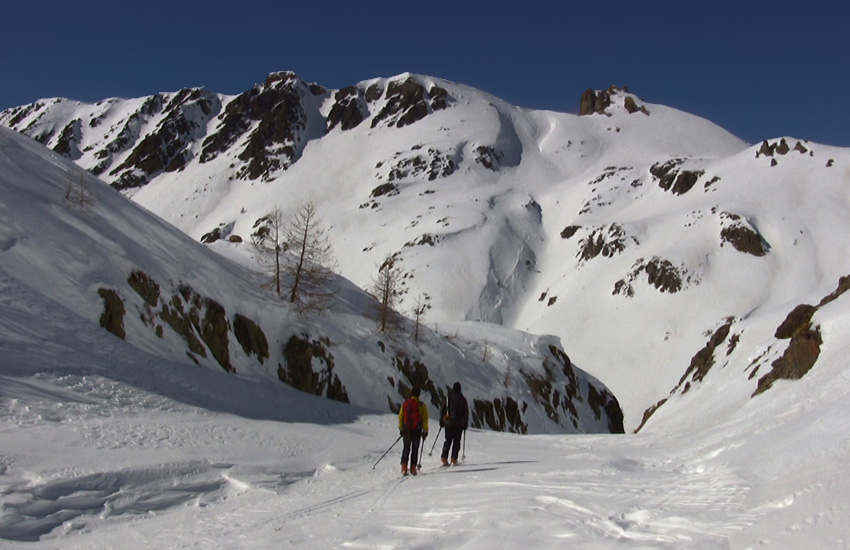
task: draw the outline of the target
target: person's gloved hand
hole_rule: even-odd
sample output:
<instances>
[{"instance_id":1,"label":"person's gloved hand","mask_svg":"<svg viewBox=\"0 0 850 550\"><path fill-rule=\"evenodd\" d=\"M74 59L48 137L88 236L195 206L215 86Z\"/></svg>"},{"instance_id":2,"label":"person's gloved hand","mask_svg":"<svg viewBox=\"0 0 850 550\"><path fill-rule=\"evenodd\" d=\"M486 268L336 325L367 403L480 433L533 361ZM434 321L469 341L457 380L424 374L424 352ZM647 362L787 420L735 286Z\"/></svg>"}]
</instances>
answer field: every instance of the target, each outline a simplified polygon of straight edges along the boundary
<instances>
[{"instance_id":1,"label":"person's gloved hand","mask_svg":"<svg viewBox=\"0 0 850 550\"><path fill-rule=\"evenodd\" d=\"M423 440L427 438L428 434L427 430L426 432L425 430L422 434L422 438Z\"/></svg>"}]
</instances>

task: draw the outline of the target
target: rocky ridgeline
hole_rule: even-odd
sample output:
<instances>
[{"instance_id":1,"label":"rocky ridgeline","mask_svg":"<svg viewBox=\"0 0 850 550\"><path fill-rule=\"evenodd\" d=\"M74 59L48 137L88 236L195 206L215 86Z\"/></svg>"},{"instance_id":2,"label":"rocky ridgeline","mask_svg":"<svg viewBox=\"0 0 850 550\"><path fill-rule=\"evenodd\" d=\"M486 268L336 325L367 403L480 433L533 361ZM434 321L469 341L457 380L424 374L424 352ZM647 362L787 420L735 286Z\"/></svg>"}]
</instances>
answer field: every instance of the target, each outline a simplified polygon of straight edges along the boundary
<instances>
[{"instance_id":1,"label":"rocky ridgeline","mask_svg":"<svg viewBox=\"0 0 850 550\"><path fill-rule=\"evenodd\" d=\"M292 72L273 73L260 85L229 99L200 88L128 101L112 99L89 106L79 103L73 119L58 127L56 122L45 123L52 111L73 102L61 99L39 102L0 113L0 123L23 133L75 161L85 158L81 165L120 190L141 187L160 174L179 171L195 158L202 164L210 163L229 152L227 163L239 162L236 179L270 181L298 160L307 142L321 137L312 128L321 127L324 132L351 130L370 118L372 127L403 127L413 124L434 112L449 108L453 101L446 90L436 85L427 86L412 76L383 83L374 83L365 88L354 86L331 93L322 86L307 83ZM428 172L432 177L450 174L453 169L450 158L431 161L415 156L398 161L392 172L396 178L407 172L420 169L419 162L429 163ZM498 153L482 152L482 161L493 167L499 160ZM320 112L320 104L332 97L334 102L326 118Z\"/></svg>"}]
</instances>

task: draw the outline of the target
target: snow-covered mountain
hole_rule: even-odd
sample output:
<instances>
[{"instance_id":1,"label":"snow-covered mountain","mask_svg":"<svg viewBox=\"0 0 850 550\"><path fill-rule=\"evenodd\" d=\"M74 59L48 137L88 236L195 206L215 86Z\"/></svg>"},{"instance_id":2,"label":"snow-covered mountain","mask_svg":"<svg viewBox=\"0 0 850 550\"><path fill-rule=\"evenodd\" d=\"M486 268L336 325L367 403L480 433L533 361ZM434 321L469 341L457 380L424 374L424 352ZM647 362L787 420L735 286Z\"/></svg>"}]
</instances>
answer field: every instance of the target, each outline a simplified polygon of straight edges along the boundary
<instances>
[{"instance_id":1,"label":"snow-covered mountain","mask_svg":"<svg viewBox=\"0 0 850 550\"><path fill-rule=\"evenodd\" d=\"M423 327L418 342L413 341L411 322L403 322L396 332L379 333L371 313L375 300L342 278L332 282L338 294L326 312L306 317L272 294L261 290L260 276L220 256L118 194L97 179L33 141L3 128L0 138L0 201L5 212L1 235L4 276L13 289L23 285L61 309L75 313L158 358L230 371L259 381L282 381L300 390L375 410L397 410L412 385L419 385L434 415L445 402L449 386L460 380L469 399L473 426L515 432L623 432L622 415L616 400L600 382L573 367L556 336L536 336L496 326L444 325L445 335Z\"/></svg>"},{"instance_id":2,"label":"snow-covered mountain","mask_svg":"<svg viewBox=\"0 0 850 550\"><path fill-rule=\"evenodd\" d=\"M365 82L344 92L324 91L288 75L274 75L266 84L235 98L191 91L89 107L60 99L1 113L2 121L32 135L47 135L52 148L72 120L68 151L85 169L99 145L89 132L114 115L116 132L134 136L100 174L136 201L178 225L188 237L35 142L0 127L0 537L3 548L424 548L561 547L748 548L842 548L850 538L846 517L850 327L846 273L848 151L782 137L751 148L705 120L644 102L623 90L585 93L581 116L524 111L466 87L415 75ZM305 319L260 289L245 239L274 204L292 211L309 196L329 223L342 273L366 287L385 255L395 253L407 272L408 302L427 291L432 305L420 346L411 341L409 324L393 336L377 334L366 312L373 299L341 276L331 314ZM426 439L423 477L399 479L395 416L386 412L411 382L433 383L432 397L456 378L462 380L480 426L519 432L508 396L516 403L529 432L562 432L527 436L471 429L462 467L441 471ZM290 121L289 108L259 97L276 85L302 90L302 130L283 130L260 115L266 111ZM581 435L611 430L617 412L603 385L574 366L590 369L625 405L629 429L644 425L637 435ZM150 151L178 150L173 170L146 172L143 142ZM419 83L422 101L393 103L389 89L414 89ZM122 125L150 99L149 118ZM184 123L164 124L167 109L182 110ZM80 114L103 107L100 124ZM228 175L221 181L207 164L218 162ZM438 152L456 151L449 165Z\"/></svg>"},{"instance_id":3,"label":"snow-covered mountain","mask_svg":"<svg viewBox=\"0 0 850 550\"><path fill-rule=\"evenodd\" d=\"M625 411L627 428L636 429L646 411L669 396L713 334L721 328L743 343L730 358L752 394L759 380L746 380L750 371L764 371L770 354L750 364L761 349L781 346L774 338L748 338L753 323L770 333L797 304L813 302L832 290L850 267L840 245L848 235L844 189L848 175L849 151L785 137L750 146L708 121L661 105L648 104L624 89L588 90L580 101L581 115L523 110L472 88L434 78L410 74L366 81L342 90L329 90L288 73L278 73L239 96L225 96L197 88L130 100L108 99L93 105L53 98L0 113L0 122L60 152L177 227L232 257L248 255L246 241L274 205L290 213L309 198L328 222L341 273L360 286L369 288L379 264L392 254L409 276L403 310L409 311L416 296L428 297L430 323L483 321L530 332L559 335L572 361L609 385Z\"/></svg>"}]
</instances>

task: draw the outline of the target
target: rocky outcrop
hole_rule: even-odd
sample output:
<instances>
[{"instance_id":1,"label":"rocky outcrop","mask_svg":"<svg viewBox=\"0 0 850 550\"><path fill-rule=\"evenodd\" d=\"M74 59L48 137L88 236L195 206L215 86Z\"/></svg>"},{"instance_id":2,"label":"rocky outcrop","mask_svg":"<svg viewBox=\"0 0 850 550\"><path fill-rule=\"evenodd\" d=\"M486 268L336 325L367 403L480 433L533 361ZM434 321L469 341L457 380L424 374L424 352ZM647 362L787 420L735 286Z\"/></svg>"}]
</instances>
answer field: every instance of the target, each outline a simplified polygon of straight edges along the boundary
<instances>
[{"instance_id":1,"label":"rocky outcrop","mask_svg":"<svg viewBox=\"0 0 850 550\"><path fill-rule=\"evenodd\" d=\"M449 176L458 168L454 160L453 155L430 147L423 153L404 156L395 161L388 175L388 181L392 182L410 179L415 180L425 177L430 181Z\"/></svg>"},{"instance_id":2,"label":"rocky outcrop","mask_svg":"<svg viewBox=\"0 0 850 550\"><path fill-rule=\"evenodd\" d=\"M823 339L819 326L813 324L813 318L820 308L836 300L850 290L850 275L840 278L837 288L819 302L817 306L806 304L801 304L794 308L776 330L775 337L781 340L790 340L783 354L771 364L771 370L759 379L757 388L752 397L754 397L770 389L778 379L793 380L800 379L812 369L819 357Z\"/></svg>"},{"instance_id":3,"label":"rocky outcrop","mask_svg":"<svg viewBox=\"0 0 850 550\"><path fill-rule=\"evenodd\" d=\"M466 396L470 405L470 423L473 427L524 434L528 432L528 422L526 418L533 406L538 410L542 410L549 419L559 425L580 431L589 419L580 417L579 407L589 408L596 421L605 423L610 433L623 433L623 413L616 398L605 388L580 379L566 354L557 346L550 344L540 366L532 369L520 368L518 374L522 382L516 395L506 390L502 395L484 397L467 392ZM414 385L422 390L422 399L426 400L439 410L446 404L451 381L443 385L435 383L428 368L422 361L413 359L403 354L397 354L393 360L399 375L389 380L398 395L398 400L388 395L388 403L391 410L397 413L403 400Z\"/></svg>"},{"instance_id":4,"label":"rocky outcrop","mask_svg":"<svg viewBox=\"0 0 850 550\"><path fill-rule=\"evenodd\" d=\"M381 125L399 127L410 125L424 118L432 112L446 109L449 105L449 96L447 91L436 84L427 89L412 77L402 80L396 80L390 81L386 88L385 105L372 120L371 127L375 128ZM367 100L371 102L379 100L384 95L379 95L379 90L373 87L367 91Z\"/></svg>"},{"instance_id":5,"label":"rocky outcrop","mask_svg":"<svg viewBox=\"0 0 850 550\"><path fill-rule=\"evenodd\" d=\"M475 162L492 171L498 171L501 167L505 159L504 153L492 146L481 145L475 148Z\"/></svg>"},{"instance_id":6,"label":"rocky outcrop","mask_svg":"<svg viewBox=\"0 0 850 550\"><path fill-rule=\"evenodd\" d=\"M596 228L586 237L580 240L580 248L577 256L581 262L586 262L599 256L610 257L622 252L626 247L629 241L638 244L635 237L627 235L625 229L619 224L613 223L608 226ZM574 232L570 233L568 228L565 232L571 236Z\"/></svg>"},{"instance_id":7,"label":"rocky outcrop","mask_svg":"<svg viewBox=\"0 0 850 550\"><path fill-rule=\"evenodd\" d=\"M203 89L185 89L177 94L164 108L164 117L158 124L155 130L147 134L133 150L123 163L109 173L117 178L112 185L119 189L127 189L144 185L161 172L172 172L182 169L191 157L190 145L205 133L206 123L216 115L221 105L217 96Z\"/></svg>"},{"instance_id":8,"label":"rocky outcrop","mask_svg":"<svg viewBox=\"0 0 850 550\"><path fill-rule=\"evenodd\" d=\"M269 345L265 334L259 325L249 318L237 313L234 317L233 328L234 335L247 356L254 355L261 364L269 357Z\"/></svg>"},{"instance_id":9,"label":"rocky outcrop","mask_svg":"<svg viewBox=\"0 0 850 550\"><path fill-rule=\"evenodd\" d=\"M204 163L212 160L247 134L246 143L238 158L246 163L237 173L238 178L251 180L262 179L269 180L296 161L307 139L305 135L308 119L308 115L302 102L306 94L322 91L309 86L293 73L274 73L262 84L238 96L226 105L219 125L215 132L204 140L200 161Z\"/></svg>"},{"instance_id":10,"label":"rocky outcrop","mask_svg":"<svg viewBox=\"0 0 850 550\"><path fill-rule=\"evenodd\" d=\"M283 353L285 364L278 367L278 376L281 381L301 391L347 403L350 402L346 389L334 371L334 358L327 348L329 344L328 340L323 341L315 340L306 335L299 336L293 335L284 346Z\"/></svg>"},{"instance_id":11,"label":"rocky outcrop","mask_svg":"<svg viewBox=\"0 0 850 550\"><path fill-rule=\"evenodd\" d=\"M760 233L754 228L750 222L738 215L726 212L721 213L721 223L723 223L723 227L720 234L721 242L721 247L725 243L729 243L738 251L758 257L764 256L770 251L770 246Z\"/></svg>"},{"instance_id":12,"label":"rocky outcrop","mask_svg":"<svg viewBox=\"0 0 850 550\"><path fill-rule=\"evenodd\" d=\"M56 144L53 149L58 153L72 160L77 160L81 155L79 147L82 138L81 123L81 119L75 119L66 126L62 131Z\"/></svg>"},{"instance_id":13,"label":"rocky outcrop","mask_svg":"<svg viewBox=\"0 0 850 550\"><path fill-rule=\"evenodd\" d=\"M107 288L100 288L98 291L99 296L104 300L104 310L100 318L100 326L120 338L124 339L126 335L123 323L125 312L124 304L121 298L115 290Z\"/></svg>"},{"instance_id":14,"label":"rocky outcrop","mask_svg":"<svg viewBox=\"0 0 850 550\"><path fill-rule=\"evenodd\" d=\"M338 90L334 96L335 102L327 117L327 133L337 127L344 131L349 130L356 127L364 121L369 115L368 103L364 92L358 88L353 86Z\"/></svg>"},{"instance_id":15,"label":"rocky outcrop","mask_svg":"<svg viewBox=\"0 0 850 550\"><path fill-rule=\"evenodd\" d=\"M681 195L691 190L699 179L704 175L704 171L693 171L680 169L680 165L684 163L684 159L672 159L664 163L657 163L651 166L649 170L650 174L655 178L661 188L677 195Z\"/></svg>"},{"instance_id":16,"label":"rocky outcrop","mask_svg":"<svg viewBox=\"0 0 850 550\"><path fill-rule=\"evenodd\" d=\"M625 87L620 87L613 85L606 90L599 90L587 89L582 95L580 102L580 109L579 114L583 116L595 114L606 114L606 110L612 105L614 96L620 94L628 94L628 89ZM626 111L631 114L638 113L649 115L649 111L645 107L638 104L634 96L629 94L624 96L623 105Z\"/></svg>"},{"instance_id":17,"label":"rocky outcrop","mask_svg":"<svg viewBox=\"0 0 850 550\"><path fill-rule=\"evenodd\" d=\"M611 94L607 91L598 91L588 88L583 94L580 101L580 115L583 116L594 114L603 114L607 108L611 105Z\"/></svg>"},{"instance_id":18,"label":"rocky outcrop","mask_svg":"<svg viewBox=\"0 0 850 550\"><path fill-rule=\"evenodd\" d=\"M646 274L648 283L662 293L675 293L683 290L686 284L694 281L688 273L684 266L678 267L674 265L668 260L662 258L654 257L647 261L643 257L637 260L627 276L615 283L613 293L631 297L635 295L633 283L642 274Z\"/></svg>"}]
</instances>

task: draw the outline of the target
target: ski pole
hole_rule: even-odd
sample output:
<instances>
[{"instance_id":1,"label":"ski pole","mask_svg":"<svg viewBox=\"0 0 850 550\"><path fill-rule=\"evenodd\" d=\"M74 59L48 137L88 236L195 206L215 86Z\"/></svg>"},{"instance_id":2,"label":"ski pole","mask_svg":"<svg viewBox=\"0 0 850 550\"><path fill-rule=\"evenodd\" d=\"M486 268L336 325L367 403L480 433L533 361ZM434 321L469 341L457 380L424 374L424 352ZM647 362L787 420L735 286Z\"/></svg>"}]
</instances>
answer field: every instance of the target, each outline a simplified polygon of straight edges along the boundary
<instances>
[{"instance_id":1,"label":"ski pole","mask_svg":"<svg viewBox=\"0 0 850 550\"><path fill-rule=\"evenodd\" d=\"M463 449L462 460L465 461L465 450L466 434L466 430L464 430L463 433Z\"/></svg>"},{"instance_id":2,"label":"ski pole","mask_svg":"<svg viewBox=\"0 0 850 550\"><path fill-rule=\"evenodd\" d=\"M425 438L423 437L421 441L420 454L420 456L417 464L417 468L421 469L422 465L421 466L422 458L422 457L424 453L424 444Z\"/></svg>"},{"instance_id":3,"label":"ski pole","mask_svg":"<svg viewBox=\"0 0 850 550\"><path fill-rule=\"evenodd\" d=\"M396 440L390 447L376 462L372 467L374 470L377 465L392 449L402 438L404 436L400 435Z\"/></svg>"},{"instance_id":4,"label":"ski pole","mask_svg":"<svg viewBox=\"0 0 850 550\"><path fill-rule=\"evenodd\" d=\"M429 457L432 456L436 443L443 428L441 425L436 436L433 445L432 443L432 448L429 452Z\"/></svg>"}]
</instances>

